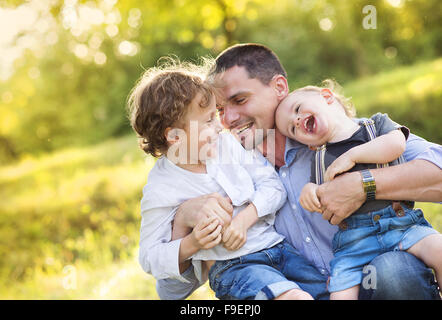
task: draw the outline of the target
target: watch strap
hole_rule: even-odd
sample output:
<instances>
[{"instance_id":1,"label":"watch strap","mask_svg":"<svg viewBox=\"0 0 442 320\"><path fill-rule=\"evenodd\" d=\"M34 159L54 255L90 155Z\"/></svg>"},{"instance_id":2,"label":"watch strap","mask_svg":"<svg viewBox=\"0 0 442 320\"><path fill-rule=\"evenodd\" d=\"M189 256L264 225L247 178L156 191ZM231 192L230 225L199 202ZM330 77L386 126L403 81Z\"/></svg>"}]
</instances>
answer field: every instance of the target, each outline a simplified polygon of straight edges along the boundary
<instances>
[{"instance_id":1,"label":"watch strap","mask_svg":"<svg viewBox=\"0 0 442 320\"><path fill-rule=\"evenodd\" d=\"M367 169L360 171L362 178L362 182L364 190L366 194L366 200L375 200L376 190L376 184L374 178L371 173L368 169Z\"/></svg>"}]
</instances>

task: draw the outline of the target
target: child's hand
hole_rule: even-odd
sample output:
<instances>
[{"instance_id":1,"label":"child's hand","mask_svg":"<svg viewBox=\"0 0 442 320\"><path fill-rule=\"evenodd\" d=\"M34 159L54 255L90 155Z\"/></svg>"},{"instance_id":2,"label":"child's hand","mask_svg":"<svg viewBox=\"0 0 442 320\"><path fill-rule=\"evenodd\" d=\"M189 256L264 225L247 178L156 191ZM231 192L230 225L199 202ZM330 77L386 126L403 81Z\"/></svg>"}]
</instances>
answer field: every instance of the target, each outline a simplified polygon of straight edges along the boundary
<instances>
[{"instance_id":1,"label":"child's hand","mask_svg":"<svg viewBox=\"0 0 442 320\"><path fill-rule=\"evenodd\" d=\"M307 183L303 188L301 192L300 201L301 206L305 209L311 212L317 212L322 213L321 205L318 197L316 192L317 192L318 185L317 185L313 183Z\"/></svg>"},{"instance_id":2,"label":"child's hand","mask_svg":"<svg viewBox=\"0 0 442 320\"><path fill-rule=\"evenodd\" d=\"M240 215L238 215L232 219L231 224L227 227L223 233L222 241L224 242L223 246L228 250L234 251L239 249L245 244L247 237L247 232L248 228L244 220Z\"/></svg>"},{"instance_id":3,"label":"child's hand","mask_svg":"<svg viewBox=\"0 0 442 320\"><path fill-rule=\"evenodd\" d=\"M325 182L327 182L333 180L336 175L346 172L355 166L355 162L352 158L349 152L346 152L340 156L332 162L330 166L327 169L325 173L325 178L324 176Z\"/></svg>"},{"instance_id":4,"label":"child's hand","mask_svg":"<svg viewBox=\"0 0 442 320\"><path fill-rule=\"evenodd\" d=\"M207 218L199 222L194 228L191 234L192 241L194 246L199 249L210 249L214 247L220 243L222 238L222 234L221 233L222 227L217 218L213 217L211 218Z\"/></svg>"}]
</instances>

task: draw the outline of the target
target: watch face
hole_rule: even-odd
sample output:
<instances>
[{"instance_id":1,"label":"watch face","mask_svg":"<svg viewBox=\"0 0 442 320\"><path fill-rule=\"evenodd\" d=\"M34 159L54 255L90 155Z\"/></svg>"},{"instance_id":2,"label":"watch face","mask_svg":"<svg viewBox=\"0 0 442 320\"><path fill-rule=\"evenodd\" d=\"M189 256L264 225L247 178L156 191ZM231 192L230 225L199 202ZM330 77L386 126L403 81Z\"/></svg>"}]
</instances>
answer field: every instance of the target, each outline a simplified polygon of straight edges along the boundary
<instances>
[{"instance_id":1,"label":"watch face","mask_svg":"<svg viewBox=\"0 0 442 320\"><path fill-rule=\"evenodd\" d=\"M375 180L369 180L371 181L364 182L364 188L366 192L375 192L376 190L376 185L374 181Z\"/></svg>"},{"instance_id":2,"label":"watch face","mask_svg":"<svg viewBox=\"0 0 442 320\"><path fill-rule=\"evenodd\" d=\"M373 200L375 199L376 185L375 181L369 170L363 170L361 172L363 179L362 179L364 191L366 193L367 199L368 200Z\"/></svg>"}]
</instances>

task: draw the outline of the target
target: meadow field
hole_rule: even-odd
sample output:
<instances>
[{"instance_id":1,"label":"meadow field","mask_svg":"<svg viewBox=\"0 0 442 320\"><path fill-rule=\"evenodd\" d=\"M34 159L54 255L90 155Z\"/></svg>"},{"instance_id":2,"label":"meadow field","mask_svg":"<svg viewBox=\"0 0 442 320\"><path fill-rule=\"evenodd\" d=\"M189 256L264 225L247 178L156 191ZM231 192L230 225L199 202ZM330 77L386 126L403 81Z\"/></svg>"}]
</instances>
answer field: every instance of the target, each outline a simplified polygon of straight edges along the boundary
<instances>
[{"instance_id":1,"label":"meadow field","mask_svg":"<svg viewBox=\"0 0 442 320\"><path fill-rule=\"evenodd\" d=\"M0 299L158 299L155 289L155 280L143 272L137 261L140 219L140 201L143 187L147 180L147 176L155 161L138 149L136 137L132 134L120 138L112 138L92 146L66 148L36 156L28 155L19 161L0 167L0 282ZM378 112L387 112L396 121L408 126L414 133L438 143L442 143L442 131L440 127L442 92L442 58L399 68L343 84L344 93L352 97L360 116L365 116ZM418 203L427 218L437 230L442 231L442 208L439 204L427 203ZM192 295L189 299L213 299L214 295L207 284Z\"/></svg>"}]
</instances>

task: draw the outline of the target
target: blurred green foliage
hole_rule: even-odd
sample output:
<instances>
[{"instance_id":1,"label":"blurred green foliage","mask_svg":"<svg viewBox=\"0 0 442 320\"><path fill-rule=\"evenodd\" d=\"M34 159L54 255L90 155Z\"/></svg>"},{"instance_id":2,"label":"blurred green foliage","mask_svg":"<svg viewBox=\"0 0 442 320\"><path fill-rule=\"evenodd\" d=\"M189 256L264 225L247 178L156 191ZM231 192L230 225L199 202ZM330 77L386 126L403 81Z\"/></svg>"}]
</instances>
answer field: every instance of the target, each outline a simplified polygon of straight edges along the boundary
<instances>
[{"instance_id":1,"label":"blurred green foliage","mask_svg":"<svg viewBox=\"0 0 442 320\"><path fill-rule=\"evenodd\" d=\"M382 72L374 76L359 79L344 86L343 90L345 94L351 97L355 105L357 112L360 116L370 116L377 112L381 112L388 113L393 120L410 128L411 132L433 142L440 144L442 143L442 130L440 126L442 107L442 57L431 62L421 63L411 66L400 67L390 72Z\"/></svg>"},{"instance_id":2,"label":"blurred green foliage","mask_svg":"<svg viewBox=\"0 0 442 320\"><path fill-rule=\"evenodd\" d=\"M63 267L76 261L86 261L91 265L96 266L128 258L130 251L138 242L135 236L138 232L139 204L142 189L147 176L139 173L146 172L153 164L153 160L144 163L135 141L134 137L117 140L111 140L92 148L84 149L72 149L39 158L26 160L17 165L5 166L0 169L0 194L5 199L0 206L0 228L2 236L0 240L0 279L16 280L25 278L37 268L47 272L61 272Z\"/></svg>"},{"instance_id":3,"label":"blurred green foliage","mask_svg":"<svg viewBox=\"0 0 442 320\"><path fill-rule=\"evenodd\" d=\"M67 0L19 2L2 0L0 4L5 8L29 6L34 3L44 3L32 6L38 14L34 28L17 34L13 45L25 47L24 55L15 61L12 76L0 83L0 163L10 162L27 155L50 151L69 146L79 146L100 142L109 137L122 136L130 131L125 115L124 108L128 92L144 69L154 65L161 56L172 54L184 60L196 60L203 55L215 56L229 45L240 42L258 42L268 45L278 54L287 70L292 87L309 83L317 83L326 78L333 78L343 84L355 79L419 61L434 59L442 54L442 13L439 0L360 0L350 1L328 0L281 0L276 2L260 0L175 0L125 1L107 0L85 1ZM368 3L376 8L376 29L364 29L362 22L365 16L362 10ZM440 108L440 95L415 98L412 102ZM426 125L422 118L416 118L409 126L420 130ZM430 134L425 138L438 140L440 136ZM406 108L399 112L408 113L410 109ZM33 46L26 44L33 41L38 43Z\"/></svg>"}]
</instances>

